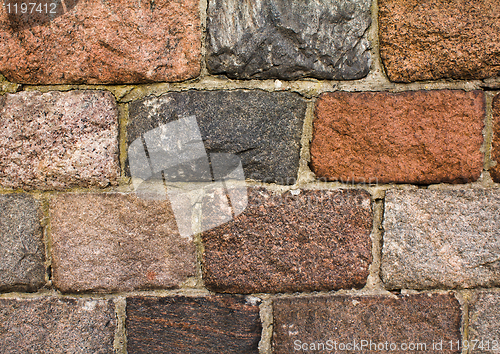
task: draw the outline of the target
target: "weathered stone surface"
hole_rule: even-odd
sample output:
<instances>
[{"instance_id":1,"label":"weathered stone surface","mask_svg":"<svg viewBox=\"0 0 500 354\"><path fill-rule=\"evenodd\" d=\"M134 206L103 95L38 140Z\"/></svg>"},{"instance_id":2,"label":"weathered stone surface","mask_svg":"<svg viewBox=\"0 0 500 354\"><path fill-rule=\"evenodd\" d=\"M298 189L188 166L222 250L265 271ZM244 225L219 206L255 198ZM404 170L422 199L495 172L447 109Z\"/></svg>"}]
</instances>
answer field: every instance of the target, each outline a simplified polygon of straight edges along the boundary
<instances>
[{"instance_id":1,"label":"weathered stone surface","mask_svg":"<svg viewBox=\"0 0 500 354\"><path fill-rule=\"evenodd\" d=\"M5 354L30 353L41 353L52 354L67 353L110 354L114 353L113 348L114 335L116 323L113 300L108 300L44 297L46 298L22 299L0 299L0 347Z\"/></svg>"},{"instance_id":2,"label":"weathered stone surface","mask_svg":"<svg viewBox=\"0 0 500 354\"><path fill-rule=\"evenodd\" d=\"M461 79L483 79L500 75L500 3L496 0L476 0L463 2L443 0L379 0L379 26L380 54L390 81L405 82L446 78Z\"/></svg>"},{"instance_id":3,"label":"weathered stone surface","mask_svg":"<svg viewBox=\"0 0 500 354\"><path fill-rule=\"evenodd\" d=\"M339 190L335 191L313 190L303 190L276 195L262 188L251 188L249 192L247 209L235 219L203 233L202 238L204 244L203 267L203 277L206 288L220 292L243 293L313 291L347 288L361 288L366 282L371 256L371 245L370 234L372 222L370 199L368 193L360 190Z\"/></svg>"},{"instance_id":4,"label":"weathered stone surface","mask_svg":"<svg viewBox=\"0 0 500 354\"><path fill-rule=\"evenodd\" d=\"M274 299L273 354L303 353L336 353L357 352L366 353L370 352L385 353L421 352L438 353L460 353L456 345L456 341L460 340L461 313L459 303L452 294L419 294L418 295L380 296L345 296L284 298ZM432 345L443 340L442 350L433 349ZM411 343L421 345L420 349L405 347ZM449 341L454 341L456 346L451 350ZM349 343L351 349L345 349ZM361 344L365 345L361 350Z\"/></svg>"},{"instance_id":5,"label":"weathered stone surface","mask_svg":"<svg viewBox=\"0 0 500 354\"><path fill-rule=\"evenodd\" d=\"M382 280L389 289L399 288L421 289L426 288L465 288L500 285L500 237L498 231L500 224L500 192L496 190L420 190L392 190L387 192L385 201L384 234L381 270Z\"/></svg>"},{"instance_id":6,"label":"weathered stone surface","mask_svg":"<svg viewBox=\"0 0 500 354\"><path fill-rule=\"evenodd\" d=\"M167 201L155 201L139 199L134 195L116 194L69 194L59 195L50 202L51 228L53 243L53 283L62 292L74 292L89 291L106 292L127 291L135 289L168 288L176 287L189 276L195 275L195 251L192 239L180 237L171 208Z\"/></svg>"},{"instance_id":7,"label":"weathered stone surface","mask_svg":"<svg viewBox=\"0 0 500 354\"><path fill-rule=\"evenodd\" d=\"M31 196L15 194L16 195L0 195L0 291L10 290L33 291L43 286L45 279L44 259L45 255L45 249L42 240L42 228L40 222L42 216L39 210L39 203Z\"/></svg>"},{"instance_id":8,"label":"weathered stone surface","mask_svg":"<svg viewBox=\"0 0 500 354\"><path fill-rule=\"evenodd\" d=\"M24 18L8 14L6 8L0 8L0 70L10 81L28 84L99 83L131 83L161 81L182 81L196 76L200 73L201 53L201 35L199 13L199 2L195 0L158 0L151 2L125 0L99 1L81 0L75 5L75 0L57 2L59 8L65 4L68 8L50 21L29 16Z\"/></svg>"},{"instance_id":9,"label":"weathered stone surface","mask_svg":"<svg viewBox=\"0 0 500 354\"><path fill-rule=\"evenodd\" d=\"M118 149L118 127L116 102L110 92L98 91L72 91L68 92L22 92L15 94L8 94L0 97L0 186L8 188L38 189L45 190L96 186L103 187L116 184L119 176Z\"/></svg>"},{"instance_id":10,"label":"weathered stone surface","mask_svg":"<svg viewBox=\"0 0 500 354\"><path fill-rule=\"evenodd\" d=\"M436 91L413 91L400 93L372 92L357 93L339 92L323 94L316 105L313 138L311 145L311 167L318 177L345 182L370 183L402 183L425 184L446 182L451 183L465 183L477 180L482 172L483 158L481 151L485 113L485 97L482 91L440 90Z\"/></svg>"},{"instance_id":11,"label":"weathered stone surface","mask_svg":"<svg viewBox=\"0 0 500 354\"><path fill-rule=\"evenodd\" d=\"M201 297L176 297L167 298L135 297L127 299L127 350L129 354L144 353L173 353L208 354L259 353L258 346L262 329L259 314L259 306L255 303L251 303L240 297L219 296Z\"/></svg>"},{"instance_id":12,"label":"weathered stone surface","mask_svg":"<svg viewBox=\"0 0 500 354\"><path fill-rule=\"evenodd\" d=\"M208 52L207 65L210 72L216 74L225 74L232 78L246 79L257 78L271 78L294 79L305 77L314 77L320 79L336 79L345 80L362 78L368 74L370 66L370 45L366 38L365 34L371 22L370 13L371 0L353 0L345 1L317 0L305 2L300 0L258 0L250 2L234 0L209 0L207 28L207 48Z\"/></svg>"},{"instance_id":13,"label":"weathered stone surface","mask_svg":"<svg viewBox=\"0 0 500 354\"><path fill-rule=\"evenodd\" d=\"M500 93L494 97L492 102L493 114L493 134L491 154L491 159L496 162L496 165L490 168L490 174L492 178L495 182L500 182Z\"/></svg>"},{"instance_id":14,"label":"weathered stone surface","mask_svg":"<svg viewBox=\"0 0 500 354\"><path fill-rule=\"evenodd\" d=\"M500 292L482 291L474 296L469 307L469 341L471 348L469 352L474 354L487 353L498 353L500 350Z\"/></svg>"},{"instance_id":15,"label":"weathered stone surface","mask_svg":"<svg viewBox=\"0 0 500 354\"><path fill-rule=\"evenodd\" d=\"M273 93L259 91L236 90L234 91L192 91L166 94L159 97L149 97L131 104L129 110L130 118L127 131L129 145L143 134L159 126L185 117L196 116L199 128L207 153L229 153L238 155L241 159L246 178L283 184L294 184L296 180L299 163L300 141L306 108L306 102L299 95L285 92Z\"/></svg>"}]
</instances>

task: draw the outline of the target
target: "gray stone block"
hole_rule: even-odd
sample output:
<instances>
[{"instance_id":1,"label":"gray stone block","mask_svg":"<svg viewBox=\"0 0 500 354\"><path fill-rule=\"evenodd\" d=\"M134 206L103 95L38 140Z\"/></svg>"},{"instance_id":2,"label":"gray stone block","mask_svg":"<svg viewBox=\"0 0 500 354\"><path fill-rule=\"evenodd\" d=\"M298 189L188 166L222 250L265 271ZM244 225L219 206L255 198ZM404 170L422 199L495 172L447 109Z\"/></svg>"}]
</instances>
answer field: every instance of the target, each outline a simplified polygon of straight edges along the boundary
<instances>
[{"instance_id":1,"label":"gray stone block","mask_svg":"<svg viewBox=\"0 0 500 354\"><path fill-rule=\"evenodd\" d=\"M266 78L279 78L289 80L307 77L322 79L349 80L363 78L368 74L370 66L370 46L365 34L371 23L370 10L371 0L315 0L311 1L295 0L260 0L250 1L228 0L210 0L208 5L207 36L207 48L208 52L207 65L210 72L214 74L225 74L231 78L245 79Z\"/></svg>"},{"instance_id":2,"label":"gray stone block","mask_svg":"<svg viewBox=\"0 0 500 354\"><path fill-rule=\"evenodd\" d=\"M414 289L437 288L464 288L496 286L500 284L500 235L498 231L500 226L500 190L420 190L392 190L387 192L385 203L384 232L381 272L383 283L388 289L409 288Z\"/></svg>"},{"instance_id":3,"label":"gray stone block","mask_svg":"<svg viewBox=\"0 0 500 354\"><path fill-rule=\"evenodd\" d=\"M0 291L35 291L43 285L45 281L45 276L44 261L45 249L42 240L42 228L40 223L41 217L39 210L39 202L32 197L27 195L13 194L11 195L0 195Z\"/></svg>"}]
</instances>

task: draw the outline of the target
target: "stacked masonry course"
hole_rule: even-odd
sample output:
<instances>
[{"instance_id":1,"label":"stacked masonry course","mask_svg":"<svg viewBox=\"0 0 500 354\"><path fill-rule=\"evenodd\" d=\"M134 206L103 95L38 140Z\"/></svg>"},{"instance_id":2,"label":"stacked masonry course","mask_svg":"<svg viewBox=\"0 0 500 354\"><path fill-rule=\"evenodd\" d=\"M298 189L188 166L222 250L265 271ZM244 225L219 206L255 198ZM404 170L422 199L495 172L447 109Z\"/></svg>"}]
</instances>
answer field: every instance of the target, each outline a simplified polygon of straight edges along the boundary
<instances>
[{"instance_id":1,"label":"stacked masonry course","mask_svg":"<svg viewBox=\"0 0 500 354\"><path fill-rule=\"evenodd\" d=\"M346 352L346 344L365 341L398 345L376 349L380 352L405 352L404 344L425 344L429 353L500 353L500 3L496 0L451 1L445 0L290 0L157 0L153 2L124 0L99 1L70 1L52 18L17 16L0 7L0 353L309 353ZM237 218L190 237L181 237L169 199L153 200L137 197L132 184L128 147L148 131L185 116L195 116L207 153L235 153L241 160L246 179L248 206ZM193 220L218 217L210 209L191 209ZM218 195L206 194L203 205L217 202Z\"/></svg>"}]
</instances>

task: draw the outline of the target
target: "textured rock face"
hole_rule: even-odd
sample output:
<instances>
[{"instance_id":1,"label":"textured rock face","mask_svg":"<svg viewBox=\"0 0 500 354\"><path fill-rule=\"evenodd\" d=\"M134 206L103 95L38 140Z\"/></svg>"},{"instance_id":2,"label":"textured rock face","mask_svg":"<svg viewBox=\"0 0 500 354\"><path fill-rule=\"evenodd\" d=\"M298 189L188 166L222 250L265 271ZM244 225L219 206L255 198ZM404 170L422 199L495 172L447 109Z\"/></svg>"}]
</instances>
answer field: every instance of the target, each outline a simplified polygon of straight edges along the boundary
<instances>
[{"instance_id":1,"label":"textured rock face","mask_svg":"<svg viewBox=\"0 0 500 354\"><path fill-rule=\"evenodd\" d=\"M166 94L158 98L149 97L131 104L129 111L130 116L127 132L129 145L143 134L163 124L171 122L183 117L196 116L199 128L207 153L229 153L238 155L242 161L245 178L282 184L295 184L299 163L300 141L306 108L306 103L298 94L284 93L271 93L260 91L234 90L236 91L194 91Z\"/></svg>"},{"instance_id":2,"label":"textured rock face","mask_svg":"<svg viewBox=\"0 0 500 354\"><path fill-rule=\"evenodd\" d=\"M17 195L0 195L0 291L9 290L33 291L44 285L45 279L45 272L44 263L45 249L42 240L42 229L40 222L42 216L39 211L39 203L30 196L15 194Z\"/></svg>"},{"instance_id":3,"label":"textured rock face","mask_svg":"<svg viewBox=\"0 0 500 354\"><path fill-rule=\"evenodd\" d=\"M500 284L500 240L498 233L500 222L500 194L498 190L452 190L448 191L428 190L403 191L393 190L386 193L384 224L385 231L383 244L381 274L386 287L391 289L398 288L420 289L429 288L463 288L496 286Z\"/></svg>"},{"instance_id":4,"label":"textured rock face","mask_svg":"<svg viewBox=\"0 0 500 354\"><path fill-rule=\"evenodd\" d=\"M0 73L4 74L10 81L28 84L100 83L132 83L162 81L181 81L197 76L200 70L200 61L201 35L199 13L199 2L195 0L157 0L152 2L124 0L98 1L82 0L77 3L65 0L67 8L50 21L34 20L45 23L41 25L32 24L34 17L28 23L18 16L9 16L4 8L0 9Z\"/></svg>"},{"instance_id":5,"label":"textured rock face","mask_svg":"<svg viewBox=\"0 0 500 354\"><path fill-rule=\"evenodd\" d=\"M460 340L461 313L459 302L450 294L420 294L411 296L405 295L392 297L372 296L346 296L283 298L274 300L273 353L278 354L301 353L344 353L349 351L389 353L404 353L410 349L402 347L411 343L424 345L417 351L437 353L461 353L457 348L456 341ZM433 350L432 344L443 340L442 350ZM454 351L450 349L449 341L455 341ZM345 350L348 342L355 349Z\"/></svg>"},{"instance_id":6,"label":"textured rock face","mask_svg":"<svg viewBox=\"0 0 500 354\"><path fill-rule=\"evenodd\" d=\"M259 353L258 346L262 329L259 314L259 306L245 301L245 298L224 296L212 296L208 297L171 297L167 298L135 297L127 299L127 353L164 353L168 347L168 353L177 354L208 354Z\"/></svg>"},{"instance_id":7,"label":"textured rock face","mask_svg":"<svg viewBox=\"0 0 500 354\"><path fill-rule=\"evenodd\" d=\"M249 189L248 205L245 211L234 220L203 233L202 238L204 243L203 274L205 286L214 291L240 293L315 291L345 288L361 287L365 284L371 259L371 244L370 235L372 220L369 194L360 190L337 191L323 191L301 190L298 195L294 192L288 192L283 195L276 195L261 188Z\"/></svg>"},{"instance_id":8,"label":"textured rock face","mask_svg":"<svg viewBox=\"0 0 500 354\"><path fill-rule=\"evenodd\" d=\"M362 78L368 74L370 65L369 43L366 38L365 33L371 23L370 12L371 0L315 0L306 2L299 0L263 0L249 1L227 0L209 0L207 29L208 33L208 54L207 65L210 72L216 74L225 74L232 78L246 79L257 78L271 78L294 79L305 77L346 80Z\"/></svg>"},{"instance_id":9,"label":"textured rock face","mask_svg":"<svg viewBox=\"0 0 500 354\"><path fill-rule=\"evenodd\" d=\"M50 204L51 230L53 241L53 283L62 292L78 292L85 291L108 292L130 291L136 289L175 288L195 271L195 250L191 239L180 237L170 205L166 202L141 200L132 195L116 194L64 194L53 199Z\"/></svg>"},{"instance_id":10,"label":"textured rock face","mask_svg":"<svg viewBox=\"0 0 500 354\"><path fill-rule=\"evenodd\" d=\"M491 156L492 160L497 162L496 166L490 168L490 174L492 178L495 182L500 182L500 93L493 98L492 106L493 110L493 134Z\"/></svg>"},{"instance_id":11,"label":"textured rock face","mask_svg":"<svg viewBox=\"0 0 500 354\"><path fill-rule=\"evenodd\" d=\"M380 54L390 81L406 82L446 78L461 79L481 79L498 76L500 72L500 3L496 0L475 0L466 2L442 0L379 0L379 26Z\"/></svg>"},{"instance_id":12,"label":"textured rock face","mask_svg":"<svg viewBox=\"0 0 500 354\"><path fill-rule=\"evenodd\" d=\"M22 92L15 94L8 94L0 98L0 186L8 188L38 189L45 190L96 186L103 187L116 184L119 176L118 151L118 133L117 110L115 100L109 92L99 91L42 92Z\"/></svg>"},{"instance_id":13,"label":"textured rock face","mask_svg":"<svg viewBox=\"0 0 500 354\"><path fill-rule=\"evenodd\" d=\"M491 353L497 353L500 349L500 329L499 325L500 321L500 292L494 292L482 291L475 295L469 308L469 339L472 349L470 352L474 354Z\"/></svg>"},{"instance_id":14,"label":"textured rock face","mask_svg":"<svg viewBox=\"0 0 500 354\"><path fill-rule=\"evenodd\" d=\"M113 354L113 342L116 323L113 300L78 299L72 298L47 298L23 299L0 299L0 345L3 353L45 353L49 354L70 353L79 353L92 354L96 353Z\"/></svg>"},{"instance_id":15,"label":"textured rock face","mask_svg":"<svg viewBox=\"0 0 500 354\"><path fill-rule=\"evenodd\" d=\"M416 184L447 183L465 183L477 180L481 174L483 163L483 156L481 150L485 113L485 95L479 91L439 90L437 91L413 91L401 93L374 92L362 93L334 92L322 95L316 105L313 138L311 145L311 166L317 177L346 182L369 183L412 183Z\"/></svg>"}]
</instances>

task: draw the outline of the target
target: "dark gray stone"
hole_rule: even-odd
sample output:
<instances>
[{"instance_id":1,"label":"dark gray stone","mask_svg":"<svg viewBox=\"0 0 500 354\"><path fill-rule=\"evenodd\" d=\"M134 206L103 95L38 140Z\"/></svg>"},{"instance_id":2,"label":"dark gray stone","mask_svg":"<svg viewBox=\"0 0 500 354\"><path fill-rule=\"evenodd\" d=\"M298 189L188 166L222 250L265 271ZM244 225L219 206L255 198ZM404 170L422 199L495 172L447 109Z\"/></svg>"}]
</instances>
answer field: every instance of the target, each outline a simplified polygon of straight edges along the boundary
<instances>
[{"instance_id":1,"label":"dark gray stone","mask_svg":"<svg viewBox=\"0 0 500 354\"><path fill-rule=\"evenodd\" d=\"M27 195L14 194L12 195L0 195L0 291L35 291L43 285L45 281L44 258L44 246L42 240L42 228L40 224L41 215L39 213L39 202L32 197Z\"/></svg>"},{"instance_id":2,"label":"dark gray stone","mask_svg":"<svg viewBox=\"0 0 500 354\"><path fill-rule=\"evenodd\" d=\"M89 298L69 298L41 297L43 298L19 299L0 299L0 350L2 354L58 354L62 353L95 354L114 354L113 345L116 322L113 300L101 300Z\"/></svg>"},{"instance_id":3,"label":"dark gray stone","mask_svg":"<svg viewBox=\"0 0 500 354\"><path fill-rule=\"evenodd\" d=\"M275 182L281 184L295 184L299 164L300 142L307 102L297 94L285 92L271 93L258 90L235 90L233 91L203 91L173 92L157 97L150 97L131 103L129 110L130 117L127 129L128 145L145 133L164 124L195 115L207 153L226 153L235 154L241 158L246 178L267 182ZM189 180L189 173L184 172L185 177Z\"/></svg>"},{"instance_id":4,"label":"dark gray stone","mask_svg":"<svg viewBox=\"0 0 500 354\"><path fill-rule=\"evenodd\" d=\"M207 65L210 72L214 74L225 74L232 78L244 79L263 78L279 78L288 80L306 77L322 79L349 80L363 78L368 74L370 66L370 45L366 38L365 34L371 23L370 10L371 0L260 0L250 1L228 0L209 0L207 27L207 48L208 52Z\"/></svg>"}]
</instances>

